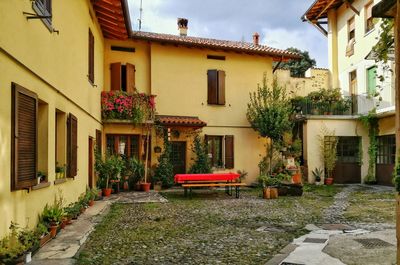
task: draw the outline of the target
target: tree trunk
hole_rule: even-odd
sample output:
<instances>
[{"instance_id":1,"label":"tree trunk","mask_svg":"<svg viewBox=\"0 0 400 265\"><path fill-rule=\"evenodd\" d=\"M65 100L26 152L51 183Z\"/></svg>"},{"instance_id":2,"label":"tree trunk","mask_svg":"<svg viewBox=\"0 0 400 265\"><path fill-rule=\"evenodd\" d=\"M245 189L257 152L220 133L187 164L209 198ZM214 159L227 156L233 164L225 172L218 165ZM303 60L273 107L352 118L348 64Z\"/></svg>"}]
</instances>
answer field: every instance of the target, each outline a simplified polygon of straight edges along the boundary
<instances>
[{"instance_id":1,"label":"tree trunk","mask_svg":"<svg viewBox=\"0 0 400 265\"><path fill-rule=\"evenodd\" d=\"M269 162L270 166L269 164L270 170L270 176L272 176L272 167L273 151L273 143L272 139L270 139L269 152Z\"/></svg>"},{"instance_id":2,"label":"tree trunk","mask_svg":"<svg viewBox=\"0 0 400 265\"><path fill-rule=\"evenodd\" d=\"M145 183L147 183L148 166L148 158L149 153L148 151L149 147L149 143L150 127L151 129L150 125L147 129L146 139L146 143L145 158L145 173L144 180L145 178Z\"/></svg>"}]
</instances>

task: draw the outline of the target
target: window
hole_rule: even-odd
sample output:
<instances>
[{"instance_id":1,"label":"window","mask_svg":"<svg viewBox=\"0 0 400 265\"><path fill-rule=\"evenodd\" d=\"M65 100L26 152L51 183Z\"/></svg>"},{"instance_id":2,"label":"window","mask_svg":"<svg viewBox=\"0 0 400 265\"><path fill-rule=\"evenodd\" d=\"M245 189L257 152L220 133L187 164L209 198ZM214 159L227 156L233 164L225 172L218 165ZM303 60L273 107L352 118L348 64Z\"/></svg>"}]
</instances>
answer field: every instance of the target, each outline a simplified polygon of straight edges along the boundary
<instances>
[{"instance_id":1,"label":"window","mask_svg":"<svg viewBox=\"0 0 400 265\"><path fill-rule=\"evenodd\" d=\"M377 139L377 164L395 164L395 156L396 150L395 139L395 135L386 135L384 136L378 136Z\"/></svg>"},{"instance_id":2,"label":"window","mask_svg":"<svg viewBox=\"0 0 400 265\"><path fill-rule=\"evenodd\" d=\"M206 135L205 138L207 145L209 159L210 157L211 166L217 168L223 168L230 169L234 168L234 135L218 136Z\"/></svg>"},{"instance_id":3,"label":"window","mask_svg":"<svg viewBox=\"0 0 400 265\"><path fill-rule=\"evenodd\" d=\"M372 12L373 2L369 2L365 7L365 33L367 33L373 29L374 29L375 24L374 23L374 18L372 16Z\"/></svg>"},{"instance_id":4,"label":"window","mask_svg":"<svg viewBox=\"0 0 400 265\"><path fill-rule=\"evenodd\" d=\"M78 153L77 154L78 146L78 121L76 117L72 114L70 113L68 117L67 124L67 177L69 178L73 178L77 175L78 167L77 169Z\"/></svg>"},{"instance_id":5,"label":"window","mask_svg":"<svg viewBox=\"0 0 400 265\"><path fill-rule=\"evenodd\" d=\"M339 138L338 136L337 151L337 160L338 162L347 163L359 163L360 161L359 147L360 141L360 137L346 136L340 136Z\"/></svg>"},{"instance_id":6,"label":"window","mask_svg":"<svg viewBox=\"0 0 400 265\"><path fill-rule=\"evenodd\" d=\"M367 69L367 91L368 95L373 96L375 95L376 91L376 72L377 68L378 67L374 66Z\"/></svg>"},{"instance_id":7,"label":"window","mask_svg":"<svg viewBox=\"0 0 400 265\"><path fill-rule=\"evenodd\" d=\"M56 109L55 116L55 135L56 139L55 150L55 166L62 167L66 164L66 123L67 125L66 113L61 111L61 110Z\"/></svg>"},{"instance_id":8,"label":"window","mask_svg":"<svg viewBox=\"0 0 400 265\"><path fill-rule=\"evenodd\" d=\"M135 74L136 70L134 65L127 63L124 66L120 63L113 63L110 65L111 75L111 90L121 90L127 92L132 93L136 90L135 83Z\"/></svg>"},{"instance_id":9,"label":"window","mask_svg":"<svg viewBox=\"0 0 400 265\"><path fill-rule=\"evenodd\" d=\"M52 0L34 0L32 4L32 7L35 12L40 16L43 16L42 20L43 22L49 29L51 31L53 30L51 26L52 24Z\"/></svg>"},{"instance_id":10,"label":"window","mask_svg":"<svg viewBox=\"0 0 400 265\"><path fill-rule=\"evenodd\" d=\"M12 160L11 189L16 190L25 189L33 186L37 184L38 138L38 98L36 94L12 82Z\"/></svg>"},{"instance_id":11,"label":"window","mask_svg":"<svg viewBox=\"0 0 400 265\"><path fill-rule=\"evenodd\" d=\"M349 75L349 91L352 101L352 114L358 113L357 112L357 73L355 69L354 71L350 72Z\"/></svg>"},{"instance_id":12,"label":"window","mask_svg":"<svg viewBox=\"0 0 400 265\"><path fill-rule=\"evenodd\" d=\"M352 18L348 20L348 43L346 49L346 56L350 56L354 54L355 35L355 19L353 16Z\"/></svg>"},{"instance_id":13,"label":"window","mask_svg":"<svg viewBox=\"0 0 400 265\"><path fill-rule=\"evenodd\" d=\"M106 137L107 148L107 152L111 154L117 154L125 156L129 158L133 158L139 159L140 147L139 139L139 135L118 135L108 134Z\"/></svg>"},{"instance_id":14,"label":"window","mask_svg":"<svg viewBox=\"0 0 400 265\"><path fill-rule=\"evenodd\" d=\"M89 80L93 85L94 83L94 37L90 29L89 30L88 49L88 76Z\"/></svg>"},{"instance_id":15,"label":"window","mask_svg":"<svg viewBox=\"0 0 400 265\"><path fill-rule=\"evenodd\" d=\"M101 130L97 130L96 128L96 150L97 148L96 152L97 150L101 155L102 151L102 132Z\"/></svg>"},{"instance_id":16,"label":"window","mask_svg":"<svg viewBox=\"0 0 400 265\"><path fill-rule=\"evenodd\" d=\"M207 74L208 78L208 104L213 105L225 105L225 72L221 70L208 70Z\"/></svg>"}]
</instances>

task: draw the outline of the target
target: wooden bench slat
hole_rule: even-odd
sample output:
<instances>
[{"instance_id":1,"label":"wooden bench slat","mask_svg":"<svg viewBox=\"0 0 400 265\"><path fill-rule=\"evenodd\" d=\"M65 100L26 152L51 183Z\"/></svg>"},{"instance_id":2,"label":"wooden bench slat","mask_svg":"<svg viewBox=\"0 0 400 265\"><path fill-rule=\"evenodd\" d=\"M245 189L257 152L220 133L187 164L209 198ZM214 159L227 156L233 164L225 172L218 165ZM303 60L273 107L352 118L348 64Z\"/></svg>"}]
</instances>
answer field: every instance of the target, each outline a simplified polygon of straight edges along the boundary
<instances>
[{"instance_id":1,"label":"wooden bench slat","mask_svg":"<svg viewBox=\"0 0 400 265\"><path fill-rule=\"evenodd\" d=\"M211 187L228 186L244 186L247 184L243 183L201 183L203 184L198 183L196 184L182 184L182 187Z\"/></svg>"}]
</instances>

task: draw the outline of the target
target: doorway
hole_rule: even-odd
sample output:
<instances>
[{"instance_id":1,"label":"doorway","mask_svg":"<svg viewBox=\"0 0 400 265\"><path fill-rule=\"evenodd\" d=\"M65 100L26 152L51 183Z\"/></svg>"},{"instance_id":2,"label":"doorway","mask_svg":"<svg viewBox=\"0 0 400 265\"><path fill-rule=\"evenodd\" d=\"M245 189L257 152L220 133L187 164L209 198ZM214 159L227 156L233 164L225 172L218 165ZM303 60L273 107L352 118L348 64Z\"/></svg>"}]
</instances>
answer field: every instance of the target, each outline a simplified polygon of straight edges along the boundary
<instances>
[{"instance_id":1,"label":"doorway","mask_svg":"<svg viewBox=\"0 0 400 265\"><path fill-rule=\"evenodd\" d=\"M177 174L182 174L186 173L186 142L184 141L175 141L171 142L171 148L172 150L171 157L173 168L174 175Z\"/></svg>"}]
</instances>

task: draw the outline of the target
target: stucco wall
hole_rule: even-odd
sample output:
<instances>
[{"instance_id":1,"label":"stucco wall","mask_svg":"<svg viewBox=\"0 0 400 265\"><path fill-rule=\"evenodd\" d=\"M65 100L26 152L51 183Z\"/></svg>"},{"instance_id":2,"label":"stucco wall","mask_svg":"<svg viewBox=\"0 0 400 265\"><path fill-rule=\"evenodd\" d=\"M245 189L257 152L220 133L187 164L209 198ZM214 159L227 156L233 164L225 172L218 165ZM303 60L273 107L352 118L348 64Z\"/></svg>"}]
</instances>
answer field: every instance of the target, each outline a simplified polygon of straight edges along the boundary
<instances>
[{"instance_id":1,"label":"stucco wall","mask_svg":"<svg viewBox=\"0 0 400 265\"><path fill-rule=\"evenodd\" d=\"M377 78L377 85L383 88L381 93L382 101L377 108L384 108L393 105L394 94L392 87L392 74L387 71L383 71L383 67L381 63L377 63L373 60L366 60L365 57L370 53L372 48L375 44L379 35L379 29L380 21L375 26L375 28L367 33L365 33L365 6L371 1L367 0L357 0L351 3L360 13L360 15L355 14L351 9L344 4L335 11L330 12L329 20L334 21L336 16L337 19L337 31L333 32L330 31L330 35L337 35L337 43L333 42L336 38L330 38L329 47L330 55L330 61L333 61L333 57L337 57L339 86L342 90L344 95L349 96L349 73L353 71L357 71L357 89L356 94L358 94L358 111L365 114L377 104L377 100L369 99L367 93L367 69L374 65L378 65L377 75L384 75L388 77L382 82ZM348 43L348 21L354 16L355 20L355 35L354 54L350 56L346 56L346 47ZM334 45L337 45L337 54L334 48ZM380 1L374 0L374 5ZM336 28L332 27L334 31Z\"/></svg>"},{"instance_id":2,"label":"stucco wall","mask_svg":"<svg viewBox=\"0 0 400 265\"><path fill-rule=\"evenodd\" d=\"M88 180L88 140L89 136L95 137L95 129L101 129L100 110L100 93L103 86L103 44L102 37L97 24L89 16L90 1L66 1L56 0L52 2L53 14L53 25L61 34L51 33L40 20L27 20L22 11L33 12L30 1L0 1L0 30L1 34L0 43L0 72L0 97L3 101L0 105L0 210L0 238L7 232L11 221L19 223L22 227L26 225L32 226L36 225L38 215L43 209L46 203L52 203L56 194L61 191L67 203L77 200L78 196L85 191ZM24 190L10 192L11 183L11 82L14 82L36 93L41 101L47 103L47 111L41 113L42 118L47 118L48 122L40 123L39 154L39 167L48 175L49 187L28 192ZM58 185L54 185L55 175L55 114L56 108L66 113L72 113L78 118L78 174L74 179ZM95 37L95 83L98 87L93 87L89 82L87 77L88 69L88 32L90 26Z\"/></svg>"},{"instance_id":3,"label":"stucco wall","mask_svg":"<svg viewBox=\"0 0 400 265\"><path fill-rule=\"evenodd\" d=\"M306 75L304 78L291 77L289 70L278 69L275 73L278 82L281 86L285 86L288 92L293 96L304 96L308 95L311 91L317 91L323 88L327 89L330 87L329 70L327 69L316 69L310 68L312 69L307 70Z\"/></svg>"},{"instance_id":4,"label":"stucco wall","mask_svg":"<svg viewBox=\"0 0 400 265\"><path fill-rule=\"evenodd\" d=\"M361 179L367 174L368 166L368 149L369 141L367 132L360 122L354 119L348 118L333 117L329 118L319 118L315 117L307 120L307 121L304 125L304 129L306 132L304 135L304 143L307 147L305 151L306 153L305 159L307 160L308 168L308 181L312 183L316 182L311 172L316 168L324 168L323 162L321 158L321 150L318 136L322 134L321 129L325 125L330 131L335 130L335 136L361 136L362 138L363 153L362 158L363 163L361 167Z\"/></svg>"}]
</instances>

